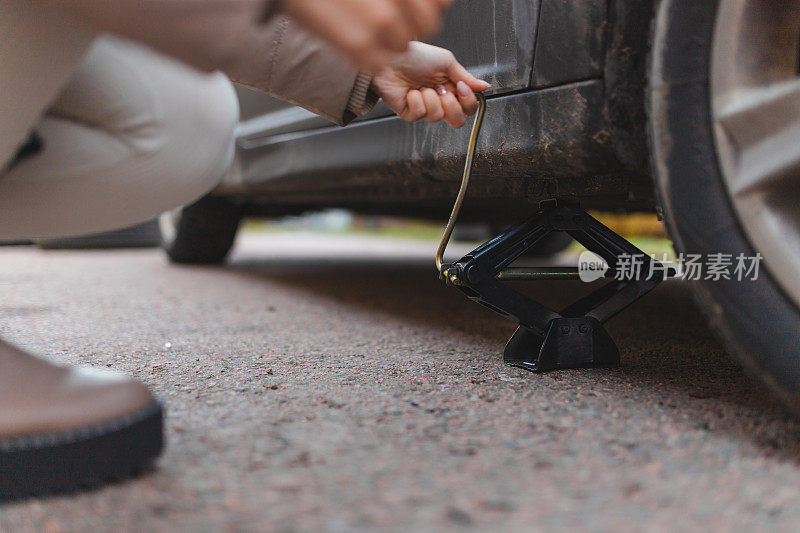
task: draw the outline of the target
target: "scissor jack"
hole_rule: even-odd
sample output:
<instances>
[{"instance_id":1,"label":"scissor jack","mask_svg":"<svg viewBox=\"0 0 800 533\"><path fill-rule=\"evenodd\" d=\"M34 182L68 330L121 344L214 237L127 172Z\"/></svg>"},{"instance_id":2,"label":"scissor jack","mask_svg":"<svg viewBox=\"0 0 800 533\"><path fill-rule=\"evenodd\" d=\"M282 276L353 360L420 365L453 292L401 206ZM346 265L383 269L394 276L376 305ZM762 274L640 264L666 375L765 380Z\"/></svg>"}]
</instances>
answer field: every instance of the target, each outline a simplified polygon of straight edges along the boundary
<instances>
[{"instance_id":1,"label":"scissor jack","mask_svg":"<svg viewBox=\"0 0 800 533\"><path fill-rule=\"evenodd\" d=\"M577 206L553 200L541 204L538 212L528 219L507 229L504 233L486 242L454 263L444 264L442 259L468 186L477 140L485 110L485 100L480 96L480 109L473 127L461 188L437 254L437 267L443 280L477 302L507 318L518 322L519 326L505 347L504 360L509 365L536 372L570 368L617 366L620 360L619 350L602 324L646 294L674 272L650 257ZM507 286L504 281L581 279L579 268L517 268L509 266L527 251L553 232L566 232L590 251L603 258L608 267L603 276L614 280L558 312ZM636 264L636 268L619 275L620 267Z\"/></svg>"},{"instance_id":2,"label":"scissor jack","mask_svg":"<svg viewBox=\"0 0 800 533\"><path fill-rule=\"evenodd\" d=\"M537 372L568 368L617 366L620 359L618 348L603 326L606 321L655 288L672 272L578 207L547 201L535 215L483 244L454 263L443 265L441 274L446 283L460 290L471 299L516 322L520 325L505 347L504 357L506 364ZM552 232L566 232L585 247L604 259L608 266L603 276L614 280L558 312L509 287L503 281L540 280L580 280L579 268L516 268L508 266ZM620 271L626 276L640 273L639 279L615 279ZM636 264L636 269L619 269L620 257L627 265Z\"/></svg>"}]
</instances>

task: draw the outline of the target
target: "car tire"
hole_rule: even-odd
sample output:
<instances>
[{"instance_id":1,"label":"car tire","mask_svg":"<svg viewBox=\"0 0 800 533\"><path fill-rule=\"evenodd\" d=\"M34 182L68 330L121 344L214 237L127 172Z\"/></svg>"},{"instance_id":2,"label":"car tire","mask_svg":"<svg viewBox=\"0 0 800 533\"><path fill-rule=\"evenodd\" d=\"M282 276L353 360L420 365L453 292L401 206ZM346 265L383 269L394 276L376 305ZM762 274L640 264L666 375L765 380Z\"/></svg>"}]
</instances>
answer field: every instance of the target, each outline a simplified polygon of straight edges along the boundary
<instances>
[{"instance_id":1,"label":"car tire","mask_svg":"<svg viewBox=\"0 0 800 533\"><path fill-rule=\"evenodd\" d=\"M180 264L219 264L224 262L234 243L242 215L240 207L227 198L211 196L207 196L193 204L164 214L159 219L159 223L163 247L172 262Z\"/></svg>"},{"instance_id":2,"label":"car tire","mask_svg":"<svg viewBox=\"0 0 800 533\"><path fill-rule=\"evenodd\" d=\"M652 167L659 197L670 233L678 252L706 255L720 253L753 257L760 250L752 245L747 228L748 218L739 215L721 164L712 96L712 61L719 10L725 1L663 0L658 6L653 28L649 83L647 99ZM800 349L797 336L800 329L800 313L795 299L783 289L770 269L770 256L765 254L758 280L694 281L695 298L716 332L732 354L774 392L796 414L800 414Z\"/></svg>"}]
</instances>

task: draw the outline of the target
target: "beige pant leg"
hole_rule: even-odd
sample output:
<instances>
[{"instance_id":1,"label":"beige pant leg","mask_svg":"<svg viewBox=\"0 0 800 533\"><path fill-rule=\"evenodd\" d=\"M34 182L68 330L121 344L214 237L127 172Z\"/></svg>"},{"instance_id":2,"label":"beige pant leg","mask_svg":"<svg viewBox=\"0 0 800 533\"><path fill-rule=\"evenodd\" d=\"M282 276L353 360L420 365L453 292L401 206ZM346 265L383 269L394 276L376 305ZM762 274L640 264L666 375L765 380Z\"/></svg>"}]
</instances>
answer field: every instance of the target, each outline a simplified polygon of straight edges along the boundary
<instances>
[{"instance_id":1,"label":"beige pant leg","mask_svg":"<svg viewBox=\"0 0 800 533\"><path fill-rule=\"evenodd\" d=\"M37 7L25 2L10 2L0 0L0 169L4 168L36 123L40 121L45 110L63 88L89 48L96 36L65 24L57 14L48 12L48 7Z\"/></svg>"},{"instance_id":2,"label":"beige pant leg","mask_svg":"<svg viewBox=\"0 0 800 533\"><path fill-rule=\"evenodd\" d=\"M35 129L44 142L43 152L22 161L0 178L0 239L11 239L66 236L109 230L143 221L178 206L192 202L216 186L232 161L234 146L234 132L238 119L238 104L231 84L224 75L200 73L137 45L110 37L101 37L96 40L66 86Z\"/></svg>"}]
</instances>

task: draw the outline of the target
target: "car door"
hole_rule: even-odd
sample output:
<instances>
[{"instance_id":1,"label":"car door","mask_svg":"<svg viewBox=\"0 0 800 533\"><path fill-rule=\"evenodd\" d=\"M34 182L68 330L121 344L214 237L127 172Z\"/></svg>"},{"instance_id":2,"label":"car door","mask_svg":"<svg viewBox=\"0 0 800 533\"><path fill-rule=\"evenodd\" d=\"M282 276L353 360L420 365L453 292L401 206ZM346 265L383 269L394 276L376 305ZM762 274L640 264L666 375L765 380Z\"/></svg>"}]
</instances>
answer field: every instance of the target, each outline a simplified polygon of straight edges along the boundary
<instances>
[{"instance_id":1,"label":"car door","mask_svg":"<svg viewBox=\"0 0 800 533\"><path fill-rule=\"evenodd\" d=\"M457 0L446 14L442 32L429 41L453 51L458 58L473 74L489 82L492 86L488 92L494 94L525 88L530 84L540 0ZM256 138L313 129L330 125L327 121L293 106L245 89L239 89L243 122L240 136L245 139ZM380 103L373 112L359 120L367 120L392 115L392 111Z\"/></svg>"},{"instance_id":2,"label":"car door","mask_svg":"<svg viewBox=\"0 0 800 533\"><path fill-rule=\"evenodd\" d=\"M505 182L507 194L517 198L554 191L553 179L565 178L564 190L575 190L573 177L583 178L580 191L592 189L598 175L613 174L620 157L616 144L607 142L609 128L620 128L608 122L617 110L637 112L636 100L625 97L606 115L608 93L615 94L615 80L642 79L640 74L620 78L613 70L610 79L604 77L605 69L623 64L634 70L641 63L631 56L626 35L646 35L647 25L627 16L629 3L619 0L612 4L605 0L456 0L446 16L441 34L430 41L451 50L467 68L490 83L487 119L480 138L473 176L477 184ZM337 128L310 113L296 108L282 108L244 122L239 139L241 172L230 177L229 189L259 195L274 205L278 202L354 206L358 195L367 203L394 202L414 196L421 202L452 197L450 188L459 182L468 129L453 130L445 124L405 123L380 104L367 116L347 128ZM610 18L628 30L618 32L610 48L606 46ZM634 81L630 89L618 91L622 96L635 93L639 88ZM646 164L632 169L644 176Z\"/></svg>"},{"instance_id":3,"label":"car door","mask_svg":"<svg viewBox=\"0 0 800 533\"><path fill-rule=\"evenodd\" d=\"M433 39L432 43L452 50L460 61L475 75L491 84L491 92L496 93L526 88L530 83L538 16L540 8L540 0L458 0L446 14L442 33Z\"/></svg>"}]
</instances>

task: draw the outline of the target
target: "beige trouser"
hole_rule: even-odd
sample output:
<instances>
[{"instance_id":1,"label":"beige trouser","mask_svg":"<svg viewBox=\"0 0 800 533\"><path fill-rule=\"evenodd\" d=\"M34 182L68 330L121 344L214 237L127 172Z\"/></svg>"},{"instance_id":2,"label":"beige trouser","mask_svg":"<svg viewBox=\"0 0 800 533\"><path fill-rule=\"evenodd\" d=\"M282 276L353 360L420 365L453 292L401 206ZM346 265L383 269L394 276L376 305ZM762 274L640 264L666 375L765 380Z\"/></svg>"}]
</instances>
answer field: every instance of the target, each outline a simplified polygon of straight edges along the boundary
<instances>
[{"instance_id":1,"label":"beige trouser","mask_svg":"<svg viewBox=\"0 0 800 533\"><path fill-rule=\"evenodd\" d=\"M109 230L144 221L160 213L194 201L218 184L233 158L234 132L238 119L238 105L232 85L223 74L202 74L140 46L114 38L85 35L39 13L26 13L22 10L0 18L0 168L4 168L33 129L44 142L42 151L0 173L0 239L68 236Z\"/></svg>"}]
</instances>

